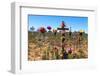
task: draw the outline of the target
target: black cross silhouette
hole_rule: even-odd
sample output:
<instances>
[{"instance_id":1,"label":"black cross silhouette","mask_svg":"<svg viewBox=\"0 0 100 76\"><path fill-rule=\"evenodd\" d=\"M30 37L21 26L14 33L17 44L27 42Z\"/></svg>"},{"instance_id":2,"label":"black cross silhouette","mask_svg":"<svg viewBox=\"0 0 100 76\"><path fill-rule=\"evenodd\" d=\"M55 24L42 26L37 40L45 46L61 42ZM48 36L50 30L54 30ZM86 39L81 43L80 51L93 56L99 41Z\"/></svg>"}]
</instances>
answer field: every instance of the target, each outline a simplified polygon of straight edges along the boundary
<instances>
[{"instance_id":1,"label":"black cross silhouette","mask_svg":"<svg viewBox=\"0 0 100 76\"><path fill-rule=\"evenodd\" d=\"M62 55L65 51L64 49L65 45L64 47L65 36L65 33L62 33ZM61 28L57 28L57 30L66 31L64 30L69 30L69 28L64 28L66 27L64 21L62 21L62 23Z\"/></svg>"}]
</instances>

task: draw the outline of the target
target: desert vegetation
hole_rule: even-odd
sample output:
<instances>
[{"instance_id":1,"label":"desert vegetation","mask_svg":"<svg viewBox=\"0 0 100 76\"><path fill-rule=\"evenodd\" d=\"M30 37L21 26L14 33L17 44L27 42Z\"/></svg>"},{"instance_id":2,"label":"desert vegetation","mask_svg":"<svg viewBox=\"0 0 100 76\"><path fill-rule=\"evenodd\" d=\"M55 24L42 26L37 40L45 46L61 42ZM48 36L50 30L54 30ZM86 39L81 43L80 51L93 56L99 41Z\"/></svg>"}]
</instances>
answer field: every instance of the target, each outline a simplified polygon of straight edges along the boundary
<instances>
[{"instance_id":1,"label":"desert vegetation","mask_svg":"<svg viewBox=\"0 0 100 76\"><path fill-rule=\"evenodd\" d=\"M65 23L64 22L63 20L61 24L59 28L59 25L58 28L55 29L50 26L46 27L41 27L36 30L38 31L34 31L35 28L33 27L32 26L28 32L28 60L30 61L45 60L52 60L67 59L75 59L88 58L88 34L84 31L80 29L81 30L72 32L71 27L70 28L66 27Z\"/></svg>"}]
</instances>

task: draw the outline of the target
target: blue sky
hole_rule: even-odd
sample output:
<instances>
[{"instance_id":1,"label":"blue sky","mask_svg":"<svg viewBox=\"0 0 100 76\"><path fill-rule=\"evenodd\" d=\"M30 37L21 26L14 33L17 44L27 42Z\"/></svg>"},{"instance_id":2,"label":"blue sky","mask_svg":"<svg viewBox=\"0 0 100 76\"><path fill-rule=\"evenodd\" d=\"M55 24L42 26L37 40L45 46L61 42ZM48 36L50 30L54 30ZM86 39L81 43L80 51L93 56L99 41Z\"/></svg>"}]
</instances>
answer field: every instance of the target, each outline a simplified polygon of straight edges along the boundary
<instances>
[{"instance_id":1,"label":"blue sky","mask_svg":"<svg viewBox=\"0 0 100 76\"><path fill-rule=\"evenodd\" d=\"M60 27L62 21L64 21L67 27L71 27L72 31L78 31L82 29L83 30L87 33L88 33L88 17L84 17L72 16L52 16L38 15L29 15L28 18L28 24L29 28L28 28L29 30L31 26L32 28L32 26L35 28L35 32L39 27L43 27L47 28L47 26L51 26L53 29L58 29L56 28Z\"/></svg>"}]
</instances>

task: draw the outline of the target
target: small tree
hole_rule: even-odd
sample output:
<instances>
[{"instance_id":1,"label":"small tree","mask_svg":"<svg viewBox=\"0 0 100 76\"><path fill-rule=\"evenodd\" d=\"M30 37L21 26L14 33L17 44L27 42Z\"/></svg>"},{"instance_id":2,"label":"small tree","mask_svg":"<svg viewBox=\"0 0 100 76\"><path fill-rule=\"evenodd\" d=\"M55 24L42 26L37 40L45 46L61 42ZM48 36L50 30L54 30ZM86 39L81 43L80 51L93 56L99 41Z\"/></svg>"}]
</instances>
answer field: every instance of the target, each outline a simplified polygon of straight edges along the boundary
<instances>
[{"instance_id":1,"label":"small tree","mask_svg":"<svg viewBox=\"0 0 100 76\"><path fill-rule=\"evenodd\" d=\"M32 33L33 36L35 34L33 34L35 29L32 25L32 27L30 27L30 29Z\"/></svg>"}]
</instances>

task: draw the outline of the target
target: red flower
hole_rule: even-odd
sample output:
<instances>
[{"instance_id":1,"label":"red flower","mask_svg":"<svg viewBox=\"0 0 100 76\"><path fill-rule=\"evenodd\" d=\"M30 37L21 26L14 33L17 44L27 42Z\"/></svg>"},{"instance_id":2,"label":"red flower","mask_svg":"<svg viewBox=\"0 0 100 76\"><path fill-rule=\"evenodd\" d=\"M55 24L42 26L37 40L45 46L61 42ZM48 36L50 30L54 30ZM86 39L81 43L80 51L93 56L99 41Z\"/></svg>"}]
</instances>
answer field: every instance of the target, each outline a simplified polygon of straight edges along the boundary
<instances>
[{"instance_id":1,"label":"red flower","mask_svg":"<svg viewBox=\"0 0 100 76\"><path fill-rule=\"evenodd\" d=\"M42 33L45 33L46 31L47 30L43 27L42 27L38 30Z\"/></svg>"},{"instance_id":2,"label":"red flower","mask_svg":"<svg viewBox=\"0 0 100 76\"><path fill-rule=\"evenodd\" d=\"M69 54L71 54L73 50L73 48L68 48L67 50Z\"/></svg>"},{"instance_id":3,"label":"red flower","mask_svg":"<svg viewBox=\"0 0 100 76\"><path fill-rule=\"evenodd\" d=\"M64 22L65 21L62 21L61 28L64 28L66 26Z\"/></svg>"}]
</instances>

